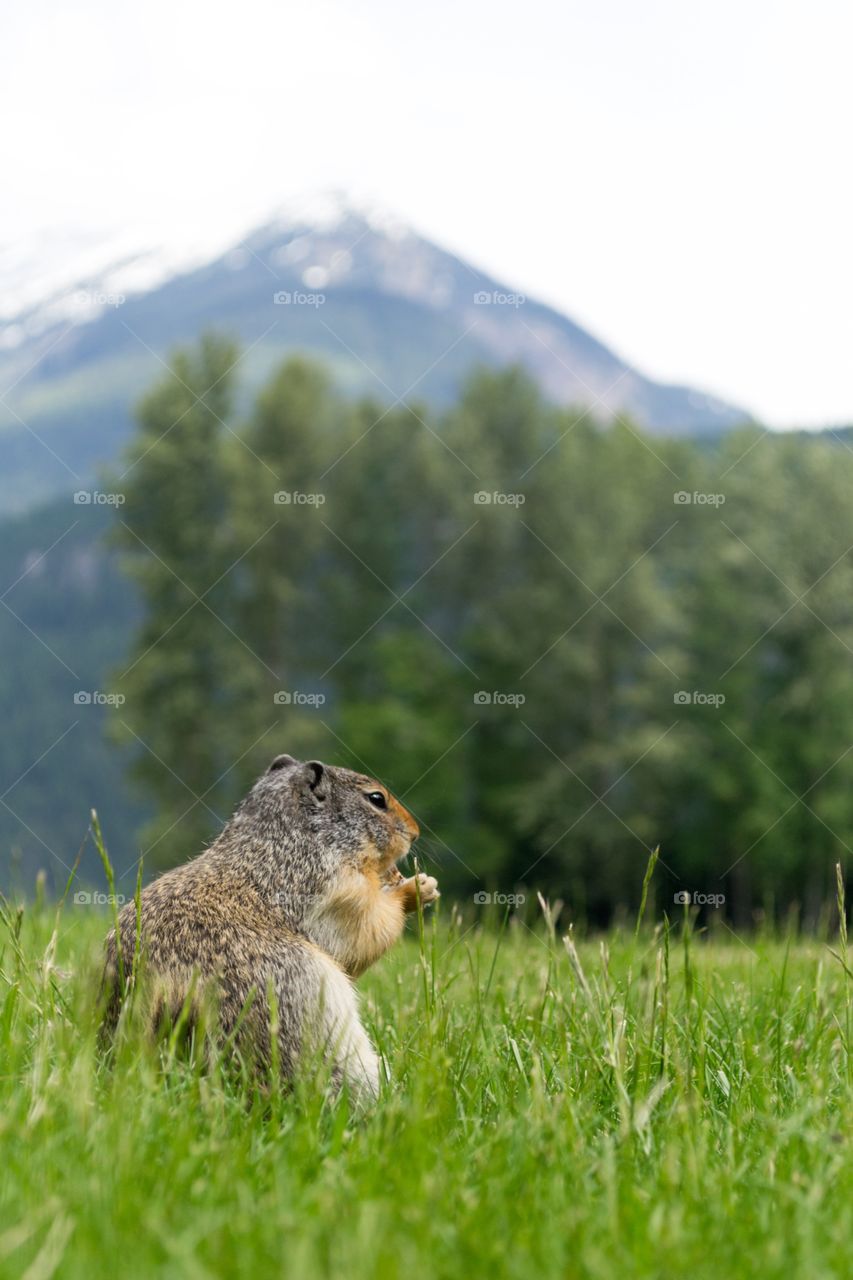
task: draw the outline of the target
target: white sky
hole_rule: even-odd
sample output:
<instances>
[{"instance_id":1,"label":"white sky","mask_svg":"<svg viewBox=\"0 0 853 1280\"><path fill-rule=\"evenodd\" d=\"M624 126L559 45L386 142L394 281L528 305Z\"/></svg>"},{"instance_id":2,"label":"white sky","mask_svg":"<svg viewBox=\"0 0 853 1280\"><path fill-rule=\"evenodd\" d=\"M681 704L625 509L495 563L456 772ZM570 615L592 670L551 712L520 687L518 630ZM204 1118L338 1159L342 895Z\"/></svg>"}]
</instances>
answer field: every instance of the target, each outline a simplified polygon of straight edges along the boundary
<instances>
[{"instance_id":1,"label":"white sky","mask_svg":"<svg viewBox=\"0 0 853 1280\"><path fill-rule=\"evenodd\" d=\"M35 231L110 232L140 225L153 235L210 238L241 229L296 193L338 186L377 200L425 233L517 288L558 306L652 376L713 390L778 425L853 421L853 167L851 163L853 13L843 0L582 0L437 0L419 7L392 0L215 3L198 0L73 0L11 0L0 24L0 156L6 196L0 204L0 242L7 245Z\"/></svg>"}]
</instances>

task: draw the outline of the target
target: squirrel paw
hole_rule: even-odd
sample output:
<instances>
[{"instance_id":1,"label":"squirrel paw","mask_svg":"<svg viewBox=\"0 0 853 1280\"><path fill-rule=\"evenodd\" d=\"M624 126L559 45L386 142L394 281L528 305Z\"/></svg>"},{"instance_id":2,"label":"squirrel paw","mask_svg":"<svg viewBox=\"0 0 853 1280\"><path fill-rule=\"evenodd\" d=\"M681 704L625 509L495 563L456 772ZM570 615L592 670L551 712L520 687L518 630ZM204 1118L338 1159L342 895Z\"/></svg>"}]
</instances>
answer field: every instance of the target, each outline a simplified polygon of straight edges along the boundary
<instances>
[{"instance_id":1,"label":"squirrel paw","mask_svg":"<svg viewBox=\"0 0 853 1280\"><path fill-rule=\"evenodd\" d=\"M411 877L403 883L414 904L419 896L423 905L433 902L440 897L436 878L424 873L420 873L416 876Z\"/></svg>"}]
</instances>

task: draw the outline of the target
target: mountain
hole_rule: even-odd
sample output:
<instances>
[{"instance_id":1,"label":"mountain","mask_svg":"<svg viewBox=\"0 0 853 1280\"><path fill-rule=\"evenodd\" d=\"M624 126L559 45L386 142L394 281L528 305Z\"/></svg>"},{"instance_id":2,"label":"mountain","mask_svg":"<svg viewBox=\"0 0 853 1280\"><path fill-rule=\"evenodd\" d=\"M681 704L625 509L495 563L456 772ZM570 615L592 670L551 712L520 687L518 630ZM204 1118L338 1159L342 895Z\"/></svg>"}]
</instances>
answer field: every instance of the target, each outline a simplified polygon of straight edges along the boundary
<instances>
[{"instance_id":1,"label":"mountain","mask_svg":"<svg viewBox=\"0 0 853 1280\"><path fill-rule=\"evenodd\" d=\"M134 401L159 373L170 348L212 328L236 335L244 345L240 382L247 397L285 353L298 349L323 357L347 392L367 392L388 403L411 396L441 404L449 401L472 364L524 364L556 403L590 406L606 416L623 410L651 431L690 435L719 433L749 416L701 392L652 382L565 316L518 293L383 214L328 200L283 213L225 249L142 249L128 243L82 244L76 258L80 269L47 270L58 246L0 258L9 289L0 317L0 409L0 503L7 511L24 511L36 500L84 486L102 464L114 458L129 435Z\"/></svg>"}]
</instances>

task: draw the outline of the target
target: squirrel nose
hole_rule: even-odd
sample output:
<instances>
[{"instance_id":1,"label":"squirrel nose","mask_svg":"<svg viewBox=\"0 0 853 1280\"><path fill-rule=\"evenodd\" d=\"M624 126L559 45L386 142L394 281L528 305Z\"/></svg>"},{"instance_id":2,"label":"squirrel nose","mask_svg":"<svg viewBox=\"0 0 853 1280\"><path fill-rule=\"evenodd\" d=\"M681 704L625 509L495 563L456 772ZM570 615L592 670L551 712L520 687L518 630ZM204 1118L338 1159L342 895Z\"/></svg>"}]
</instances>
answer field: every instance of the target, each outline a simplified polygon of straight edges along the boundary
<instances>
[{"instance_id":1,"label":"squirrel nose","mask_svg":"<svg viewBox=\"0 0 853 1280\"><path fill-rule=\"evenodd\" d=\"M409 837L412 842L418 838L420 834L420 829L418 823L410 812L398 801L392 795L390 803L390 807L397 819L398 826Z\"/></svg>"}]
</instances>

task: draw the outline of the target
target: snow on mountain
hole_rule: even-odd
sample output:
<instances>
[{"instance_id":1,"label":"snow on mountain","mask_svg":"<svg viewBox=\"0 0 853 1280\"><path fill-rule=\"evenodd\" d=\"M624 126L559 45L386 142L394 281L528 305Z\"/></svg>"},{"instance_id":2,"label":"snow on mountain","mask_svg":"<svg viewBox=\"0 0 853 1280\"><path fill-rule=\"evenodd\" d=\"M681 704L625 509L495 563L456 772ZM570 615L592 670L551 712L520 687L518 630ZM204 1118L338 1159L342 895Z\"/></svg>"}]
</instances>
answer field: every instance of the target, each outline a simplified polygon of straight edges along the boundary
<instances>
[{"instance_id":1,"label":"snow on mountain","mask_svg":"<svg viewBox=\"0 0 853 1280\"><path fill-rule=\"evenodd\" d=\"M297 350L323 359L346 392L392 398L412 391L440 406L451 402L473 366L523 364L555 404L585 406L603 417L625 412L647 430L679 435L723 431L748 415L698 390L653 382L568 317L522 294L439 246L377 206L329 193L291 202L250 226L212 229L192 239L145 228L128 229L120 235L33 236L28 243L0 253L0 268L6 283L0 315L0 387L9 388L0 402L0 499L17 509L108 463L123 446L131 429L133 403L158 374L172 347L193 342L205 328L232 334L253 355L241 365L241 390L249 396L284 356Z\"/></svg>"}]
</instances>

